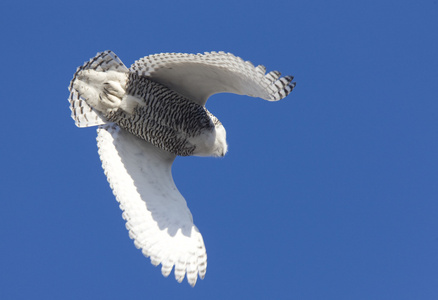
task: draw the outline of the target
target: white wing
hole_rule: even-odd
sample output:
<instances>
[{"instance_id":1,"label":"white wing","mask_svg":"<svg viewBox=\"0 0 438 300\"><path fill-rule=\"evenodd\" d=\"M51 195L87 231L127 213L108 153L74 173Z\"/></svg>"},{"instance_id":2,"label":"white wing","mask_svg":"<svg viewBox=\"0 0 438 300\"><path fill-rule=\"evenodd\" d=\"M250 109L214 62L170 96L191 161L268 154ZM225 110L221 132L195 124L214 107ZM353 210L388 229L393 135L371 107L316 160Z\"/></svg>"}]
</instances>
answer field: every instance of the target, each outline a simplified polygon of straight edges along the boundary
<instances>
[{"instance_id":1,"label":"white wing","mask_svg":"<svg viewBox=\"0 0 438 300\"><path fill-rule=\"evenodd\" d=\"M130 71L150 78L187 97L200 105L205 105L209 96L217 93L226 92L257 97L271 101L277 101L287 96L295 86L292 76L287 76L280 78L281 73L275 70L265 75L266 69L264 66L260 65L256 67L249 61L244 61L240 58L229 53L221 52L207 52L203 54L164 53L147 56L137 61L131 66Z\"/></svg>"},{"instance_id":2,"label":"white wing","mask_svg":"<svg viewBox=\"0 0 438 300\"><path fill-rule=\"evenodd\" d=\"M141 248L144 255L150 257L153 265L162 264L162 274L167 277L175 264L175 277L180 283L184 278L186 272L188 282L194 287L198 276L203 279L206 272L206 263L207 257L202 236L194 224L185 200L175 186L171 173L171 167L176 155L161 150L121 129L113 124L99 126L97 139L99 149L99 153L105 173L123 212L123 216L130 236L134 241L136 247Z\"/></svg>"}]
</instances>

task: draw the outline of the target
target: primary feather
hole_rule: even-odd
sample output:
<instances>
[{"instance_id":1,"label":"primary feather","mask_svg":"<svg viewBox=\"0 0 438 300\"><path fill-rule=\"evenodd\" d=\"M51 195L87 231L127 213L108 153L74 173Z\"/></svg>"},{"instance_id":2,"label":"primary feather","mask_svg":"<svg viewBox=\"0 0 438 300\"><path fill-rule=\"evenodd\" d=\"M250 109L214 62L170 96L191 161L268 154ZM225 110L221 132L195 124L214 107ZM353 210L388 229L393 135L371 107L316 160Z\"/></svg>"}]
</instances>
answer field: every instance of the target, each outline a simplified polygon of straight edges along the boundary
<instances>
[{"instance_id":1,"label":"primary feather","mask_svg":"<svg viewBox=\"0 0 438 300\"><path fill-rule=\"evenodd\" d=\"M111 50L100 53L77 69L69 87L70 93L69 101L73 119L78 127L99 126L97 141L102 166L117 200L120 204L129 234L134 241L135 246L141 249L144 255L150 257L152 265L162 264L162 274L168 277L173 267L176 280L181 282L186 275L190 285L195 286L198 277L203 279L206 273L207 257L203 240L184 199L174 184L171 173L171 167L176 155L224 156L227 151L226 132L220 121L204 107L208 97L216 93L227 92L257 97L271 101L277 101L287 96L295 86L292 76L281 77L278 71L266 73L265 67L260 65L256 67L251 63L229 53L215 52L201 54L165 53L148 56L136 61L129 70Z\"/></svg>"}]
</instances>

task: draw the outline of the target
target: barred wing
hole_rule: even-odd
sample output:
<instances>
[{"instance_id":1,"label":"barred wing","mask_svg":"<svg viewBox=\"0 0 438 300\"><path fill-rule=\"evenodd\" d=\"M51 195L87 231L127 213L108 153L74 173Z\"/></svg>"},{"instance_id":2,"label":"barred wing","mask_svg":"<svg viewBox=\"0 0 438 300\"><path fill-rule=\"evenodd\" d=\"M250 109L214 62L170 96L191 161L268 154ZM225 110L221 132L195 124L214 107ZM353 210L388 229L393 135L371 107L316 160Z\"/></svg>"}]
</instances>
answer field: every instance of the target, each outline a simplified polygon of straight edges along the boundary
<instances>
[{"instance_id":1,"label":"barred wing","mask_svg":"<svg viewBox=\"0 0 438 300\"><path fill-rule=\"evenodd\" d=\"M251 62L243 60L230 53L220 52L206 52L202 54L164 53L147 56L138 60L131 66L130 71L150 78L187 97L200 105L205 105L208 97L214 94L225 92L256 97L271 101L276 101L285 97L292 91L296 84L291 76L280 77L281 73L277 71L273 71L266 74L266 68L261 65L255 67Z\"/></svg>"},{"instance_id":2,"label":"barred wing","mask_svg":"<svg viewBox=\"0 0 438 300\"><path fill-rule=\"evenodd\" d=\"M167 277L175 265L175 277L180 283L187 272L187 281L194 287L198 276L203 279L206 272L206 253L202 236L193 223L192 216L183 197L175 186L171 173L171 167L176 155L161 150L121 129L113 124L99 126L97 138L99 153L105 173L123 212L122 216L126 221L126 226L129 231L129 235L134 241L136 247L142 249L143 254L151 259L152 265L162 264L162 274Z\"/></svg>"}]
</instances>

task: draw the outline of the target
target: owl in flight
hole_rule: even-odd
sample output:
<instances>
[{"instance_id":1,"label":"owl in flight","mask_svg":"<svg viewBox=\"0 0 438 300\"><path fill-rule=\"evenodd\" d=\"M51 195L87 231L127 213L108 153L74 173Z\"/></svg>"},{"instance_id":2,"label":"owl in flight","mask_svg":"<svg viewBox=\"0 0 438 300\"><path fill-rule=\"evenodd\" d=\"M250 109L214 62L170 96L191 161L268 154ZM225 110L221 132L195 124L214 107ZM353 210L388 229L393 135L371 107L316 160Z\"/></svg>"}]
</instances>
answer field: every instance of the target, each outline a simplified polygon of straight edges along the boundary
<instances>
[{"instance_id":1,"label":"owl in flight","mask_svg":"<svg viewBox=\"0 0 438 300\"><path fill-rule=\"evenodd\" d=\"M198 277L204 278L207 265L207 257L203 239L193 220L185 200L176 187L171 174L171 167L176 156L224 156L227 151L226 132L220 121L205 108L208 97L217 93L232 93L276 101L286 97L295 87L292 76L280 77L278 70L267 73L263 65L256 66L229 53L215 52L201 54L165 53L147 56L138 60L128 69L111 50L100 53L78 68L69 86L71 115L78 127L98 126L97 137L98 151L105 174L122 211L130 237L145 256L150 257L152 264L161 266L162 275L168 276L173 268L176 280L180 283L186 275L189 284L195 286Z\"/></svg>"}]
</instances>

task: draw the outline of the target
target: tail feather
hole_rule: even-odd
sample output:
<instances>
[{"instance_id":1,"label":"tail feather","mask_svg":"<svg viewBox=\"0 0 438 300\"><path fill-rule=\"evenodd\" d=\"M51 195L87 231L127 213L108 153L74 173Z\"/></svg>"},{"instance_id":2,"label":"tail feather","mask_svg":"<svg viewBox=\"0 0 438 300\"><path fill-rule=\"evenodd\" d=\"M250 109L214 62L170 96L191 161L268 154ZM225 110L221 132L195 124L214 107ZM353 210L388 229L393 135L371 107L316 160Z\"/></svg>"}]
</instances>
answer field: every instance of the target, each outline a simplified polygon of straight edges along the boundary
<instances>
[{"instance_id":1,"label":"tail feather","mask_svg":"<svg viewBox=\"0 0 438 300\"><path fill-rule=\"evenodd\" d=\"M90 90L89 95L84 95L83 91L79 88L81 77L85 72L84 71L91 70L104 73L104 72L113 71L124 73L128 72L128 68L123 63L116 54L109 50L101 52L78 68L71 81L69 88L70 93L69 100L70 104L71 116L75 121L76 126L81 127L86 127L100 125L107 123L99 110L93 107L90 103L96 103L99 99L88 99L99 97L98 93L93 93L93 87L88 87L85 89Z\"/></svg>"},{"instance_id":2,"label":"tail feather","mask_svg":"<svg viewBox=\"0 0 438 300\"><path fill-rule=\"evenodd\" d=\"M69 100L70 104L71 116L74 120L77 127L87 127L101 125L107 123L98 111L89 106L83 98L81 98L76 90L72 90L70 94Z\"/></svg>"}]
</instances>

